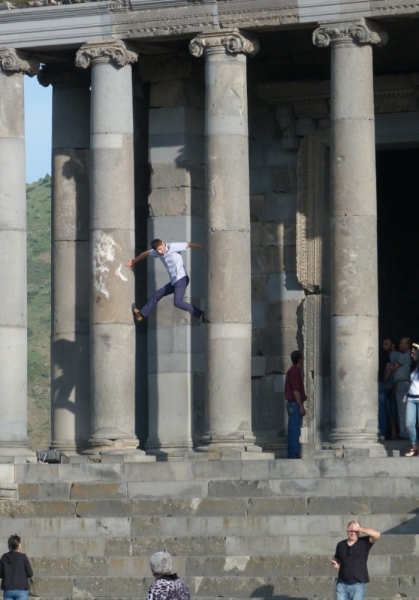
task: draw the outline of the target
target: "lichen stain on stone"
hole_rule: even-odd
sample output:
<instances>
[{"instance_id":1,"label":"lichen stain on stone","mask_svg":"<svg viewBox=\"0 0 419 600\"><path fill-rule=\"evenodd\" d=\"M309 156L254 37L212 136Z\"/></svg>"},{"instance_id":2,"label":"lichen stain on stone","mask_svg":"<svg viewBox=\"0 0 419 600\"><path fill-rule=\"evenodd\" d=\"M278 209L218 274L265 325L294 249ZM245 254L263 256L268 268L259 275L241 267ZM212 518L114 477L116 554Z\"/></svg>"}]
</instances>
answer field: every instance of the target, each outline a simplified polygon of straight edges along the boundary
<instances>
[{"instance_id":1,"label":"lichen stain on stone","mask_svg":"<svg viewBox=\"0 0 419 600\"><path fill-rule=\"evenodd\" d=\"M244 115L244 103L243 94L240 93L242 85L238 85L239 90L237 92L232 86L227 89L221 102L221 114L230 114L237 115L235 114Z\"/></svg>"},{"instance_id":2,"label":"lichen stain on stone","mask_svg":"<svg viewBox=\"0 0 419 600\"><path fill-rule=\"evenodd\" d=\"M115 262L115 248L120 248L113 239L111 235L101 232L97 232L94 240L93 263L93 275L94 287L96 291L104 295L108 299L110 298L110 294L107 288L107 277L110 271L110 263Z\"/></svg>"},{"instance_id":3,"label":"lichen stain on stone","mask_svg":"<svg viewBox=\"0 0 419 600\"><path fill-rule=\"evenodd\" d=\"M342 366L339 370L339 377L341 380L345 380L347 373L343 367Z\"/></svg>"}]
</instances>

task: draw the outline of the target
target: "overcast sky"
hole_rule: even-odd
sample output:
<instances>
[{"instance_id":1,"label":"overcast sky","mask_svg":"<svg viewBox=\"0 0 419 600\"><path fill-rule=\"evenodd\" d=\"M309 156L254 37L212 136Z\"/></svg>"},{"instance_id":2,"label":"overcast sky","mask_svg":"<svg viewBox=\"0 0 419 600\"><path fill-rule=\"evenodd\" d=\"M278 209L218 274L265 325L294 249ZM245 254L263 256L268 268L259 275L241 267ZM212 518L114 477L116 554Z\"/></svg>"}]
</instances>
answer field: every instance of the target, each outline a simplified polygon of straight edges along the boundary
<instances>
[{"instance_id":1,"label":"overcast sky","mask_svg":"<svg viewBox=\"0 0 419 600\"><path fill-rule=\"evenodd\" d=\"M25 76L25 119L26 141L26 182L29 183L36 181L47 174L51 174L51 116L52 90L51 85L47 88L42 87L38 82L36 77L32 78Z\"/></svg>"}]
</instances>

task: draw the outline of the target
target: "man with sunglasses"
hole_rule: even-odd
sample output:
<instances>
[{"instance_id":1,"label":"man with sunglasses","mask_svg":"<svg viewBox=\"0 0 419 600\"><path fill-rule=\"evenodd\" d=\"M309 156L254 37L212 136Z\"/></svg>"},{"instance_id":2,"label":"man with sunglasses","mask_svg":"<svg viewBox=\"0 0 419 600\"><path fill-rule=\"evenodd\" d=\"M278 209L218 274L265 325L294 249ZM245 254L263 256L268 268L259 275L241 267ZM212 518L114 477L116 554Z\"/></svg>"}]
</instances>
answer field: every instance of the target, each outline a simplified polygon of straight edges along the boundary
<instances>
[{"instance_id":1,"label":"man with sunglasses","mask_svg":"<svg viewBox=\"0 0 419 600\"><path fill-rule=\"evenodd\" d=\"M361 526L357 521L353 520L348 523L347 530L348 538L338 543L336 549L335 555L331 562L332 567L339 570L336 589L336 600L362 600L365 594L366 585L369 581L367 565L369 552L372 546L380 537L380 532L374 529ZM360 537L360 533L364 533L365 536Z\"/></svg>"}]
</instances>

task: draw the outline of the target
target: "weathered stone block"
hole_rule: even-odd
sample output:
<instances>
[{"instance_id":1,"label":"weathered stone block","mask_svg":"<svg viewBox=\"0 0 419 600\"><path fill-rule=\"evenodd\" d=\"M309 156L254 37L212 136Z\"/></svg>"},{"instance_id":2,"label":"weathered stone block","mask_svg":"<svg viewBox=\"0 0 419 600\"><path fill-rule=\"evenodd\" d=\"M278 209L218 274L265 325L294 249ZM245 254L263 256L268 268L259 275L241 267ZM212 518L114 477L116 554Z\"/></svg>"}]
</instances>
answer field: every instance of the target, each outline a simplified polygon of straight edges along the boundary
<instances>
[{"instance_id":1,"label":"weathered stone block","mask_svg":"<svg viewBox=\"0 0 419 600\"><path fill-rule=\"evenodd\" d=\"M205 105L205 87L202 83L191 81L183 81L179 80L177 81L163 82L152 85L150 89L150 108L171 107L176 107L187 106L198 109L203 109Z\"/></svg>"},{"instance_id":2,"label":"weathered stone block","mask_svg":"<svg viewBox=\"0 0 419 600\"><path fill-rule=\"evenodd\" d=\"M265 320L266 308L266 302L252 301L251 309L252 311L252 329L261 329L265 327L266 319Z\"/></svg>"},{"instance_id":3,"label":"weathered stone block","mask_svg":"<svg viewBox=\"0 0 419 600\"><path fill-rule=\"evenodd\" d=\"M190 162L205 163L205 140L204 135L187 133L175 133L173 134L158 134L149 136L149 150L150 162L153 167L156 163L181 162L186 161Z\"/></svg>"},{"instance_id":4,"label":"weathered stone block","mask_svg":"<svg viewBox=\"0 0 419 600\"><path fill-rule=\"evenodd\" d=\"M266 270L267 273L290 272L294 272L296 268L296 246L288 245L283 246L269 246L264 248L265 252Z\"/></svg>"},{"instance_id":5,"label":"weathered stone block","mask_svg":"<svg viewBox=\"0 0 419 600\"><path fill-rule=\"evenodd\" d=\"M307 498L293 498L267 497L261 498L253 497L249 499L248 508L248 512L249 516L266 515L303 515L308 513L307 502Z\"/></svg>"},{"instance_id":6,"label":"weathered stone block","mask_svg":"<svg viewBox=\"0 0 419 600\"><path fill-rule=\"evenodd\" d=\"M285 165L273 167L272 170L272 190L275 192L295 193L297 190L297 171L296 164L285 164Z\"/></svg>"},{"instance_id":7,"label":"weathered stone block","mask_svg":"<svg viewBox=\"0 0 419 600\"><path fill-rule=\"evenodd\" d=\"M208 479L239 479L241 476L241 462L234 460L225 460L221 461L217 460L209 461L196 461L193 465L194 478L207 480Z\"/></svg>"},{"instance_id":8,"label":"weathered stone block","mask_svg":"<svg viewBox=\"0 0 419 600\"><path fill-rule=\"evenodd\" d=\"M260 274L256 275L252 274L251 279L251 285L252 301L266 301L268 298L268 280L266 274Z\"/></svg>"},{"instance_id":9,"label":"weathered stone block","mask_svg":"<svg viewBox=\"0 0 419 600\"><path fill-rule=\"evenodd\" d=\"M162 519L158 517L134 517L131 522L131 537L142 536L157 536L161 535L162 531Z\"/></svg>"},{"instance_id":10,"label":"weathered stone block","mask_svg":"<svg viewBox=\"0 0 419 600\"><path fill-rule=\"evenodd\" d=\"M225 551L225 540L223 536L216 537L212 536L200 536L198 537L184 537L166 538L165 542L167 546L168 552L174 555L186 556L197 555L207 556L212 555L224 555Z\"/></svg>"},{"instance_id":11,"label":"weathered stone block","mask_svg":"<svg viewBox=\"0 0 419 600\"><path fill-rule=\"evenodd\" d=\"M154 189L180 188L181 187L198 189L203 190L205 187L205 172L204 165L188 161L179 162L157 163L153 165L151 176L151 188Z\"/></svg>"},{"instance_id":12,"label":"weathered stone block","mask_svg":"<svg viewBox=\"0 0 419 600\"><path fill-rule=\"evenodd\" d=\"M266 374L277 373L286 373L286 372L290 366L290 359L289 355L287 356L266 356Z\"/></svg>"},{"instance_id":13,"label":"weathered stone block","mask_svg":"<svg viewBox=\"0 0 419 600\"><path fill-rule=\"evenodd\" d=\"M264 148L264 165L274 166L287 166L296 168L297 165L298 155L296 151L283 148L282 139L269 140L264 140L263 144Z\"/></svg>"},{"instance_id":14,"label":"weathered stone block","mask_svg":"<svg viewBox=\"0 0 419 600\"><path fill-rule=\"evenodd\" d=\"M223 498L207 498L201 500L197 506L195 512L196 516L243 516L247 515L248 505L247 501L245 499Z\"/></svg>"},{"instance_id":15,"label":"weathered stone block","mask_svg":"<svg viewBox=\"0 0 419 600\"><path fill-rule=\"evenodd\" d=\"M103 554L106 556L122 556L131 554L131 546L132 542L130 537L123 537L121 538L108 538L104 539L104 549Z\"/></svg>"},{"instance_id":16,"label":"weathered stone block","mask_svg":"<svg viewBox=\"0 0 419 600\"><path fill-rule=\"evenodd\" d=\"M296 273L292 272L285 273L269 274L268 277L268 301L270 302L288 300L300 300L304 299L305 295L303 290L297 279Z\"/></svg>"},{"instance_id":17,"label":"weathered stone block","mask_svg":"<svg viewBox=\"0 0 419 600\"><path fill-rule=\"evenodd\" d=\"M59 537L39 538L41 537L30 538L25 535L25 552L28 556L57 557L66 557L79 555L84 556L99 556L104 554L105 537L78 537Z\"/></svg>"},{"instance_id":18,"label":"weathered stone block","mask_svg":"<svg viewBox=\"0 0 419 600\"><path fill-rule=\"evenodd\" d=\"M250 195L250 218L251 222L258 222L263 223L265 219L265 195Z\"/></svg>"},{"instance_id":19,"label":"weathered stone block","mask_svg":"<svg viewBox=\"0 0 419 600\"><path fill-rule=\"evenodd\" d=\"M252 481L242 481L210 481L208 485L208 497L243 497L272 496L273 494L266 480Z\"/></svg>"},{"instance_id":20,"label":"weathered stone block","mask_svg":"<svg viewBox=\"0 0 419 600\"><path fill-rule=\"evenodd\" d=\"M295 220L296 216L296 198L295 194L287 193L281 193L277 194L273 193L267 193L265 199L265 217L266 221L274 221L287 222Z\"/></svg>"},{"instance_id":21,"label":"weathered stone block","mask_svg":"<svg viewBox=\"0 0 419 600\"><path fill-rule=\"evenodd\" d=\"M370 499L367 497L355 497L351 498L333 497L314 497L307 499L307 514L329 514L364 515L371 514L371 508Z\"/></svg>"},{"instance_id":22,"label":"weathered stone block","mask_svg":"<svg viewBox=\"0 0 419 600\"><path fill-rule=\"evenodd\" d=\"M71 499L80 500L96 500L105 499L109 500L114 499L127 498L127 483L74 483L71 487Z\"/></svg>"},{"instance_id":23,"label":"weathered stone block","mask_svg":"<svg viewBox=\"0 0 419 600\"><path fill-rule=\"evenodd\" d=\"M174 343L173 336L174 332L173 327L158 327L153 331L153 335L150 336L148 340L148 352L152 354L169 354L173 352Z\"/></svg>"},{"instance_id":24,"label":"weathered stone block","mask_svg":"<svg viewBox=\"0 0 419 600\"><path fill-rule=\"evenodd\" d=\"M207 497L207 483L198 481L194 482L184 481L172 481L170 482L129 482L128 487L128 497L132 499L136 499L151 497L161 498L174 497L186 498Z\"/></svg>"},{"instance_id":25,"label":"weathered stone block","mask_svg":"<svg viewBox=\"0 0 419 600\"><path fill-rule=\"evenodd\" d=\"M264 194L271 192L271 169L267 168L255 168L252 166L249 171L249 175L250 191L251 196L255 195Z\"/></svg>"},{"instance_id":26,"label":"weathered stone block","mask_svg":"<svg viewBox=\"0 0 419 600\"><path fill-rule=\"evenodd\" d=\"M187 133L188 134L196 134L200 133L204 136L204 126L205 118L204 111L184 106L155 109L149 110L149 132L150 136L158 135L177 134Z\"/></svg>"},{"instance_id":27,"label":"weathered stone block","mask_svg":"<svg viewBox=\"0 0 419 600\"><path fill-rule=\"evenodd\" d=\"M68 564L68 557L59 557L31 556L30 559L31 565L37 578L52 576L66 577L69 575Z\"/></svg>"},{"instance_id":28,"label":"weathered stone block","mask_svg":"<svg viewBox=\"0 0 419 600\"><path fill-rule=\"evenodd\" d=\"M20 500L28 500L32 501L37 500L41 501L48 500L56 500L58 501L70 499L70 491L71 483L29 483L31 484L22 483L18 484L18 496Z\"/></svg>"},{"instance_id":29,"label":"weathered stone block","mask_svg":"<svg viewBox=\"0 0 419 600\"><path fill-rule=\"evenodd\" d=\"M76 503L67 501L50 501L46 502L38 501L15 501L3 500L0 504L0 518L15 518L38 517L71 517L75 516L75 509Z\"/></svg>"},{"instance_id":30,"label":"weathered stone block","mask_svg":"<svg viewBox=\"0 0 419 600\"><path fill-rule=\"evenodd\" d=\"M200 217L204 217L204 194L203 190L187 187L176 188L154 189L149 196L149 209L150 217L154 217L177 216L184 215Z\"/></svg>"},{"instance_id":31,"label":"weathered stone block","mask_svg":"<svg viewBox=\"0 0 419 600\"><path fill-rule=\"evenodd\" d=\"M278 328L270 327L266 329L253 330L252 354L264 356L269 355L289 355L294 350L298 348L297 333L296 329L292 328Z\"/></svg>"},{"instance_id":32,"label":"weathered stone block","mask_svg":"<svg viewBox=\"0 0 419 600\"><path fill-rule=\"evenodd\" d=\"M69 576L83 577L106 576L108 573L108 568L107 559L103 557L74 556L76 557L70 557L68 562Z\"/></svg>"},{"instance_id":33,"label":"weathered stone block","mask_svg":"<svg viewBox=\"0 0 419 600\"><path fill-rule=\"evenodd\" d=\"M288 544L289 536L268 536L259 535L255 536L226 536L226 556L276 556L288 553Z\"/></svg>"},{"instance_id":34,"label":"weathered stone block","mask_svg":"<svg viewBox=\"0 0 419 600\"><path fill-rule=\"evenodd\" d=\"M292 245L296 243L296 225L295 220L290 221L268 222L262 224L262 246L269 246Z\"/></svg>"},{"instance_id":35,"label":"weathered stone block","mask_svg":"<svg viewBox=\"0 0 419 600\"><path fill-rule=\"evenodd\" d=\"M370 498L371 506L371 514L405 514L415 512L418 510L419 504L419 499L416 495L412 497L399 497L395 498L387 497L374 497Z\"/></svg>"},{"instance_id":36,"label":"weathered stone block","mask_svg":"<svg viewBox=\"0 0 419 600\"><path fill-rule=\"evenodd\" d=\"M251 222L251 244L252 248L261 246L262 242L262 223L255 222Z\"/></svg>"},{"instance_id":37,"label":"weathered stone block","mask_svg":"<svg viewBox=\"0 0 419 600\"><path fill-rule=\"evenodd\" d=\"M251 361L251 376L254 377L261 377L265 376L266 372L266 361L265 357L256 356L252 356Z\"/></svg>"},{"instance_id":38,"label":"weathered stone block","mask_svg":"<svg viewBox=\"0 0 419 600\"><path fill-rule=\"evenodd\" d=\"M104 597L112 597L125 598L130 597L135 598L144 597L147 593L148 589L153 581L152 577L146 578L102 577L97 578L91 577L81 577L74 580L74 595L81 597L93 597L97 598Z\"/></svg>"},{"instance_id":39,"label":"weathered stone block","mask_svg":"<svg viewBox=\"0 0 419 600\"><path fill-rule=\"evenodd\" d=\"M77 516L82 517L127 517L131 516L131 502L127 500L122 499L118 500L96 500L78 501L76 510Z\"/></svg>"},{"instance_id":40,"label":"weathered stone block","mask_svg":"<svg viewBox=\"0 0 419 600\"><path fill-rule=\"evenodd\" d=\"M68 577L34 577L31 584L31 594L40 597L68 596L73 597L73 580Z\"/></svg>"},{"instance_id":41,"label":"weathered stone block","mask_svg":"<svg viewBox=\"0 0 419 600\"><path fill-rule=\"evenodd\" d=\"M266 306L266 319L269 326L276 327L284 327L286 328L291 327L295 328L302 325L303 320L301 300L285 300L284 301L272 302L268 302Z\"/></svg>"}]
</instances>

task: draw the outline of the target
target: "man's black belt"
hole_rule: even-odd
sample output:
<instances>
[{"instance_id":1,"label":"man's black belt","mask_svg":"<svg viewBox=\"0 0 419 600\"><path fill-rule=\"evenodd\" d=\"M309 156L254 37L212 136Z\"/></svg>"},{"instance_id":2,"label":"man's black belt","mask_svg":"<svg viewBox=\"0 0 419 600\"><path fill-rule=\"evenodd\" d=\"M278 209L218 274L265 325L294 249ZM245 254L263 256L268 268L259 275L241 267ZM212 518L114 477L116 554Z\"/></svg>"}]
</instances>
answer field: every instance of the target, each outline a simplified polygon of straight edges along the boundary
<instances>
[{"instance_id":1,"label":"man's black belt","mask_svg":"<svg viewBox=\"0 0 419 600\"><path fill-rule=\"evenodd\" d=\"M407 394L407 397L414 398L419 398L419 395Z\"/></svg>"}]
</instances>

